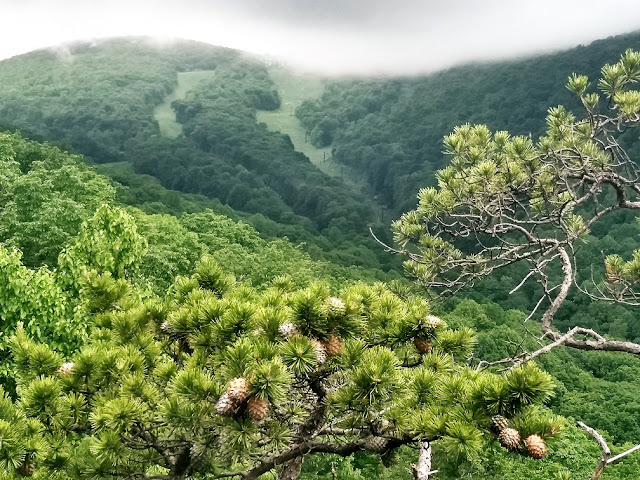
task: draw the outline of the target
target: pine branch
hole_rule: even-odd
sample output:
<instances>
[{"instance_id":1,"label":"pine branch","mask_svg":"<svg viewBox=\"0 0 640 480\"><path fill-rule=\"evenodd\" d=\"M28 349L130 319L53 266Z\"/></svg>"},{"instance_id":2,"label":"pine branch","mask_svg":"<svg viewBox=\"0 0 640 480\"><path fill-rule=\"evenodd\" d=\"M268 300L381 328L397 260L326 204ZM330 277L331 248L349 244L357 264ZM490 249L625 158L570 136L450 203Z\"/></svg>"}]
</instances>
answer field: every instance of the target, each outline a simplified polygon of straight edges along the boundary
<instances>
[{"instance_id":1,"label":"pine branch","mask_svg":"<svg viewBox=\"0 0 640 480\"><path fill-rule=\"evenodd\" d=\"M366 450L366 439L360 439L352 442L343 444L333 443L327 443L316 441L311 441L297 444L285 451L262 460L254 467L248 470L245 470L215 474L216 478L240 477L244 480L254 480L268 471L293 459L313 453L331 453L343 456L348 456L358 451ZM398 446L413 442L413 438L405 437L404 438L395 440L400 444Z\"/></svg>"},{"instance_id":2,"label":"pine branch","mask_svg":"<svg viewBox=\"0 0 640 480\"><path fill-rule=\"evenodd\" d=\"M611 451L604 437L594 429L580 421L577 422L577 426L585 430L600 446L602 450L602 455L590 479L591 480L598 480L607 466L616 462L628 455L636 451L640 450L640 444L633 447L611 458Z\"/></svg>"}]
</instances>

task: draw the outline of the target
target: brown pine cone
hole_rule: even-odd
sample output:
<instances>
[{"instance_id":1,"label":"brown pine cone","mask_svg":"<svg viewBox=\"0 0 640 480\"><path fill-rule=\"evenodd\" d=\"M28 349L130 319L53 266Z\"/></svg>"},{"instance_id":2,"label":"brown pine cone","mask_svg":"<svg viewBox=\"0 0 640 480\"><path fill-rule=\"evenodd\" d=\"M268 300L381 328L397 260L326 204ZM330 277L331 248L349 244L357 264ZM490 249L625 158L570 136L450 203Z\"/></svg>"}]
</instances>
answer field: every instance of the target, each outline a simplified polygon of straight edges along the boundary
<instances>
[{"instance_id":1,"label":"brown pine cone","mask_svg":"<svg viewBox=\"0 0 640 480\"><path fill-rule=\"evenodd\" d=\"M236 409L237 406L235 402L231 399L227 393L224 393L219 399L215 405L215 409L218 414L228 416L232 415Z\"/></svg>"},{"instance_id":2,"label":"brown pine cone","mask_svg":"<svg viewBox=\"0 0 640 480\"><path fill-rule=\"evenodd\" d=\"M544 439L539 436L534 434L527 437L524 442L526 449L530 456L536 459L540 459L544 457L547 453L547 447Z\"/></svg>"},{"instance_id":3,"label":"brown pine cone","mask_svg":"<svg viewBox=\"0 0 640 480\"><path fill-rule=\"evenodd\" d=\"M228 386L227 393L231 400L237 403L242 403L248 398L249 394L249 383L247 379L243 377L237 377L230 381Z\"/></svg>"},{"instance_id":4,"label":"brown pine cone","mask_svg":"<svg viewBox=\"0 0 640 480\"><path fill-rule=\"evenodd\" d=\"M433 344L427 340L423 338L419 337L414 338L414 344L420 353L427 353L431 352L433 348Z\"/></svg>"},{"instance_id":5,"label":"brown pine cone","mask_svg":"<svg viewBox=\"0 0 640 480\"><path fill-rule=\"evenodd\" d=\"M513 449L517 448L520 443L521 439L520 435L518 431L512 428L504 428L500 433L498 438L500 442L505 448L509 449Z\"/></svg>"},{"instance_id":6,"label":"brown pine cone","mask_svg":"<svg viewBox=\"0 0 640 480\"><path fill-rule=\"evenodd\" d=\"M342 300L336 297L328 297L325 303L328 313L332 316L336 317L340 317L346 314L346 306Z\"/></svg>"},{"instance_id":7,"label":"brown pine cone","mask_svg":"<svg viewBox=\"0 0 640 480\"><path fill-rule=\"evenodd\" d=\"M269 411L269 404L267 400L255 397L251 397L247 403L246 411L250 418L259 421L264 419L267 415Z\"/></svg>"},{"instance_id":8,"label":"brown pine cone","mask_svg":"<svg viewBox=\"0 0 640 480\"><path fill-rule=\"evenodd\" d=\"M315 339L311 339L311 343L314 349L314 350L318 364L322 364L326 362L327 358L327 353L322 343L319 341Z\"/></svg>"},{"instance_id":9,"label":"brown pine cone","mask_svg":"<svg viewBox=\"0 0 640 480\"><path fill-rule=\"evenodd\" d=\"M291 323L285 323L279 326L279 333L284 337L288 338L293 337L299 334L299 331L295 324Z\"/></svg>"},{"instance_id":10,"label":"brown pine cone","mask_svg":"<svg viewBox=\"0 0 640 480\"><path fill-rule=\"evenodd\" d=\"M343 342L339 337L335 335L331 335L324 343L323 341L323 346L328 356L331 357L338 355L342 352L343 346Z\"/></svg>"},{"instance_id":11,"label":"brown pine cone","mask_svg":"<svg viewBox=\"0 0 640 480\"><path fill-rule=\"evenodd\" d=\"M440 319L440 318L433 315L428 315L425 317L425 321L424 323L426 328L428 328L432 330L434 330L440 327L444 326L444 321Z\"/></svg>"},{"instance_id":12,"label":"brown pine cone","mask_svg":"<svg viewBox=\"0 0 640 480\"><path fill-rule=\"evenodd\" d=\"M509 427L509 424L508 419L501 415L495 415L491 417L491 422L496 432L500 432L505 429Z\"/></svg>"},{"instance_id":13,"label":"brown pine cone","mask_svg":"<svg viewBox=\"0 0 640 480\"><path fill-rule=\"evenodd\" d=\"M30 457L30 455L27 455L23 463L18 469L18 473L22 476L26 477L30 477L34 475L35 471L35 465L32 461Z\"/></svg>"},{"instance_id":14,"label":"brown pine cone","mask_svg":"<svg viewBox=\"0 0 640 480\"><path fill-rule=\"evenodd\" d=\"M74 362L65 362L67 363L62 364L57 371L58 374L63 375L68 375L72 373L75 365Z\"/></svg>"}]
</instances>

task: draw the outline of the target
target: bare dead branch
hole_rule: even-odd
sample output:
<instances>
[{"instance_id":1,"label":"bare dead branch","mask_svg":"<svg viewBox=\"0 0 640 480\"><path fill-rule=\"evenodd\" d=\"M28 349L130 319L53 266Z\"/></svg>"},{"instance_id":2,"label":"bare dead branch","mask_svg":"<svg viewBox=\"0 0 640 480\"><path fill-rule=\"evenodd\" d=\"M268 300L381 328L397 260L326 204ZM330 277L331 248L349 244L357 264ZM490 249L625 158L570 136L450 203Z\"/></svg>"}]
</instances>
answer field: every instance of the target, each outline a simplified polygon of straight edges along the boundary
<instances>
[{"instance_id":1,"label":"bare dead branch","mask_svg":"<svg viewBox=\"0 0 640 480\"><path fill-rule=\"evenodd\" d=\"M640 450L640 444L637 445L617 455L612 457L610 449L606 441L599 432L580 421L577 422L577 426L583 429L593 438L594 438L599 445L602 451L602 455L591 477L591 480L598 480L606 467L620 460L626 456L632 453Z\"/></svg>"}]
</instances>

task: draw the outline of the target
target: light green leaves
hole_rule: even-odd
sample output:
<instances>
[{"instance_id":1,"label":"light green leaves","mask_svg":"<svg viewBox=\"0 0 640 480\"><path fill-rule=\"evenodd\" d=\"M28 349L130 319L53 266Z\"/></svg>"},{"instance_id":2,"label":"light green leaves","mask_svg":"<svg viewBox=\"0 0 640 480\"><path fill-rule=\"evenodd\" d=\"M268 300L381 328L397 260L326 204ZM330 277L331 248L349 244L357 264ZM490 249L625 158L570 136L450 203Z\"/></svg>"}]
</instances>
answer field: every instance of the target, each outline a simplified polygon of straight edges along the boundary
<instances>
[{"instance_id":1,"label":"light green leaves","mask_svg":"<svg viewBox=\"0 0 640 480\"><path fill-rule=\"evenodd\" d=\"M622 56L620 61L615 64L608 64L603 66L601 72L602 77L598 84L599 88L609 97L613 97L629 83L634 83L640 80L640 52L628 49Z\"/></svg>"},{"instance_id":2,"label":"light green leaves","mask_svg":"<svg viewBox=\"0 0 640 480\"><path fill-rule=\"evenodd\" d=\"M587 76L583 75L579 75L575 73L572 73L568 80L567 88L571 91L577 95L581 97L584 95L589 84Z\"/></svg>"},{"instance_id":3,"label":"light green leaves","mask_svg":"<svg viewBox=\"0 0 640 480\"><path fill-rule=\"evenodd\" d=\"M134 273L147 248L147 241L139 235L133 218L122 209L104 204L98 208L93 217L83 223L79 233L72 245L62 252L59 261L60 265L74 278L78 278L83 269L95 269L101 272L111 273L115 278L123 278Z\"/></svg>"},{"instance_id":4,"label":"light green leaves","mask_svg":"<svg viewBox=\"0 0 640 480\"><path fill-rule=\"evenodd\" d=\"M613 99L620 109L622 113L629 117L636 115L640 110L640 91L634 90L629 90L622 92L617 92L613 95Z\"/></svg>"}]
</instances>

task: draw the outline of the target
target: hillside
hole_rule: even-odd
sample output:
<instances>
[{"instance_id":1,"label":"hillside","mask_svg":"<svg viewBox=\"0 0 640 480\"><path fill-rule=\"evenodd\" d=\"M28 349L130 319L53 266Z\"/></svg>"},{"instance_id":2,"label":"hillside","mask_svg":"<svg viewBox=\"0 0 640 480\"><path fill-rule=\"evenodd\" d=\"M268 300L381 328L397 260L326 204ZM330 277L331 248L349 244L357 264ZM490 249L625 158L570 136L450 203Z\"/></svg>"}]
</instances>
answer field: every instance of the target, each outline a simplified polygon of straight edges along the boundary
<instances>
[{"instance_id":1,"label":"hillside","mask_svg":"<svg viewBox=\"0 0 640 480\"><path fill-rule=\"evenodd\" d=\"M576 107L563 85L569 72L577 71L595 78L602 63L615 60L625 48L640 47L640 35L630 35L596 42L570 51L518 61L459 67L425 77L331 81L322 88L318 79L270 73L264 65L237 52L190 42L160 45L141 39L122 39L36 52L0 62L0 123L31 138L51 140L63 150L2 133L0 148L0 241L14 270L47 286L58 281L59 255L88 235L82 226L105 204L129 220L147 248L128 279L142 298L167 292L177 298L194 285L190 276L202 255L208 255L239 281L238 298L266 289L272 279L299 287L323 279L334 293L356 281L387 281L402 300L418 292L399 281L399 262L368 237L368 226L389 242L389 217L415 205L417 188L435 183L434 172L443 165L442 138L456 123L475 122L536 137L543 131L545 109L558 103ZM618 450L625 444L639 442L638 360L624 355L557 351L538 362L556 377L558 387L549 407L568 418L584 420L605 433ZM540 333L536 324L523 324L524 312L539 299L538 285L528 284L512 295L507 292L527 274L517 267L479 283L463 297L432 307L453 326L478 330L477 359L498 360ZM441 460L442 478L543 478L541 472L587 474L598 451L590 439L571 426L550 457L539 463L520 456L513 458L492 441L491 449L469 463ZM640 314L637 308L599 303L577 295L570 297L557 319L560 326L570 328L575 321L615 338L640 339ZM627 211L592 229L579 251L586 260L576 266L582 279L603 272L602 256L615 252L627 256L640 245L640 231L634 215ZM406 464L385 470L376 455L337 461L340 478L403 478ZM57 345L60 330L72 329L55 305L56 324L40 331L36 322L29 333L50 341L65 354L82 342L74 336L68 345ZM631 459L606 478L636 480L637 460ZM303 475L330 474L329 460L324 457L316 464L309 462ZM632 156L640 153L637 131L628 131L622 139ZM30 292L36 299L19 307L35 309L51 300ZM320 156L331 150L331 164L320 164ZM65 153L64 149L85 154L85 158ZM10 367L5 364L0 374L10 376ZM378 211L384 201L391 212ZM10 311L13 327L19 318ZM120 242L108 246L119 251Z\"/></svg>"},{"instance_id":2,"label":"hillside","mask_svg":"<svg viewBox=\"0 0 640 480\"><path fill-rule=\"evenodd\" d=\"M101 255L84 258L94 268L108 268L120 252L134 255L138 264L126 272L129 288L153 303L154 295L170 287L173 296L187 295L193 281L188 277L201 256L210 254L226 272L234 274L238 284L237 297L231 304L255 291L264 291L268 298L272 282L292 288L321 280L335 293L358 281L373 282L382 278L377 272L314 261L286 240L264 241L252 227L205 208L213 205L207 198L166 191L153 179L129 173L123 165L108 165L111 172L127 179L128 187L113 182L86 165L82 159L53 147L2 133L0 137L0 164L3 194L0 198L1 236L0 258L2 262L0 315L6 338L23 318L27 334L57 351L48 361L42 348L34 350L42 364L29 363L29 370L49 368L56 355L70 356L87 339L82 333L93 325L84 321L92 303L83 303L84 289L77 290L66 282L81 282L80 278L68 277L75 265L61 262L55 270L46 265L75 251L82 259L81 239L87 235L101 243L97 229L86 227L102 215L112 216L111 236L128 239L127 245L111 241L101 244ZM637 424L628 420L636 417L637 373L640 369L638 359L608 355L557 351L542 359L542 364L557 376L557 393L550 405L561 413L585 420L605 432L617 451L640 434ZM552 453L541 462L503 449L494 439L488 441L488 448L467 460L449 456L440 443L434 446L441 479L457 478L519 480L523 475L538 479L565 472L580 478L590 472L599 450L587 434L568 424L564 435L552 443ZM525 313L466 300L442 308L443 317L454 328L475 327L478 331L477 357L494 360L508 354L511 347L505 340L528 341L529 329L522 321ZM415 461L413 449L403 449L387 468L375 454L360 453L346 459L324 456L309 458L301 478L314 478L333 469L345 479L374 478L411 478L405 466ZM119 328L115 338L123 339L130 325L120 310L135 301L134 297L121 300L113 318L103 311L96 318L94 337L106 343L109 321ZM0 371L0 384L10 392L14 385L13 359L4 341L0 346L3 367ZM606 475L609 480L635 480L638 458L631 457ZM95 296L103 289L111 295L117 295L104 277L90 288ZM130 207L123 211L121 201L137 198L144 209L158 211L152 214ZM603 391L622 390L626 393L603 403L600 398ZM406 284L389 283L399 294L409 299L411 291ZM197 319L178 315L170 317L171 322L193 322ZM60 457L56 463L46 463L49 467L63 468L69 457ZM129 338L149 341L144 335L139 339L136 322ZM167 213L175 209L185 212L178 218ZM190 298L197 299L203 292L195 291ZM5 444L0 447L0 455L5 455ZM227 324L227 333L237 327ZM34 232L52 232L48 235L38 235Z\"/></svg>"},{"instance_id":3,"label":"hillside","mask_svg":"<svg viewBox=\"0 0 640 480\"><path fill-rule=\"evenodd\" d=\"M575 71L592 79L598 78L601 66L616 61L627 48L640 48L640 32L601 40L566 51L512 61L464 65L421 77L392 79L361 79L328 81L321 99L305 102L296 111L312 142L321 147L331 146L335 161L350 166L366 178L371 187L384 199L397 215L413 208L418 188L435 183L434 172L443 166L442 138L462 123L485 124L493 130L506 130L515 135L532 135L535 139L543 132L546 110L560 104L572 108L577 106L576 100L564 86L569 75Z\"/></svg>"},{"instance_id":4,"label":"hillside","mask_svg":"<svg viewBox=\"0 0 640 480\"><path fill-rule=\"evenodd\" d=\"M168 188L216 199L237 211L256 215L256 222L263 218L283 226L277 236L287 235L295 242L311 241L335 259L342 258L345 263L389 267L392 263L387 256L364 253L375 248L375 243L368 234L368 226L376 223L376 210L367 198L343 182L320 171L302 154L294 149L289 137L269 130L256 121L256 110L279 108L279 95L263 64L238 52L194 42L175 42L162 44L146 39L120 39L67 45L56 50L42 50L0 62L0 125L8 129L17 129L31 137L50 140L83 154L95 163L127 162L139 173L154 175Z\"/></svg>"},{"instance_id":5,"label":"hillside","mask_svg":"<svg viewBox=\"0 0 640 480\"><path fill-rule=\"evenodd\" d=\"M461 123L486 124L491 130L506 130L514 135L531 135L534 140L544 132L547 109L559 105L578 110L577 100L564 86L570 73L586 74L591 80L593 89L603 64L616 61L627 48L640 48L640 32L601 40L566 51L514 61L460 66L422 77L398 79L356 79L328 82L321 98L305 102L295 111L313 143L327 148L330 144L334 161L352 168L387 205L394 217L414 208L418 189L436 184L436 171L445 166L442 139ZM628 255L640 245L640 229L632 212L616 214L593 229L581 247L582 262L578 265L578 282L588 282L592 274L602 272L604 256L610 254ZM640 310L612 304L606 311L581 295L572 295L571 300L559 313L558 319L563 327L570 328L578 317L583 324L618 337L640 340ZM533 309L541 293L536 284L530 283L517 293L509 295L503 285L516 285L528 272L515 266L476 284L472 295L491 299L507 307ZM637 128L627 131L620 139L632 158L640 159L640 145Z\"/></svg>"}]
</instances>

